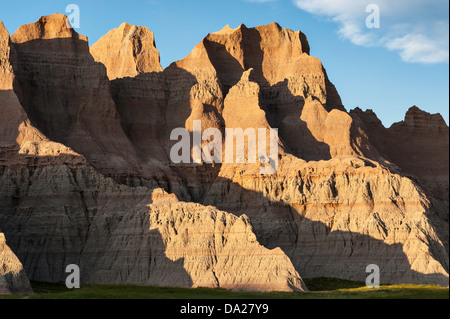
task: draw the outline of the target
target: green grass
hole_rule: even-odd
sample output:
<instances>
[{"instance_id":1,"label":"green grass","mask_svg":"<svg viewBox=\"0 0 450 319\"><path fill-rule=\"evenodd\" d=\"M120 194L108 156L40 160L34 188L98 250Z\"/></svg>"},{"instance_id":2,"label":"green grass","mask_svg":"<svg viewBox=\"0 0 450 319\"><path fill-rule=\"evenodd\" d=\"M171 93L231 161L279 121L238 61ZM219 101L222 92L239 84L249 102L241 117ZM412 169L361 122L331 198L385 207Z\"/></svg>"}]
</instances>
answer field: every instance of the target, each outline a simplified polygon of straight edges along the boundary
<instances>
[{"instance_id":1,"label":"green grass","mask_svg":"<svg viewBox=\"0 0 450 319\"><path fill-rule=\"evenodd\" d=\"M0 299L449 299L449 289L433 285L383 285L378 289L365 288L365 283L332 278L315 278L305 280L306 285L310 288L309 292L290 293L286 292L239 292L220 289L198 288L193 289L162 287L149 287L126 285L86 285L78 289L68 290L62 282L58 284L35 282L31 283L36 294L28 295L0 296Z\"/></svg>"}]
</instances>

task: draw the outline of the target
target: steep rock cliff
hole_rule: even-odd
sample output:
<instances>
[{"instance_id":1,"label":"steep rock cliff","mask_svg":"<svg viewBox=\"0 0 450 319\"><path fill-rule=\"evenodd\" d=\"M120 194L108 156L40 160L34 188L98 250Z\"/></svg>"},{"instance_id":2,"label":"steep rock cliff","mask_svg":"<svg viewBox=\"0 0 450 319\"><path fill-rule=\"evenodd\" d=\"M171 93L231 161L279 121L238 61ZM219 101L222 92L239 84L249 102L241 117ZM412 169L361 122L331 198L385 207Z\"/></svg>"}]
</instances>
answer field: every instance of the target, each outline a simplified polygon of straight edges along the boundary
<instances>
[{"instance_id":1,"label":"steep rock cliff","mask_svg":"<svg viewBox=\"0 0 450 319\"><path fill-rule=\"evenodd\" d=\"M20 28L11 38L0 23L0 190L0 226L31 280L62 281L66 263L80 264L83 283L102 283L221 287L233 289L280 290L306 290L301 277L336 277L364 281L366 265L380 265L382 283L435 283L448 286L448 169L444 167L447 160L431 143L448 150L448 126L439 118L414 109L408 112L405 121L385 130L371 114L357 110L347 113L320 60L311 56L305 34L282 28L275 23L254 28L225 28L204 38L187 57L161 70L153 35L147 28L123 24L91 47L91 56L86 38L67 27L65 15L52 15ZM173 128L186 128L192 137L194 120L202 120L202 129L217 128L223 134L226 128L278 128L278 169L274 175L260 175L261 163L173 164L169 151L177 141L169 139ZM424 171L428 158L433 167ZM397 148L396 139L406 140Z\"/></svg>"}]
</instances>

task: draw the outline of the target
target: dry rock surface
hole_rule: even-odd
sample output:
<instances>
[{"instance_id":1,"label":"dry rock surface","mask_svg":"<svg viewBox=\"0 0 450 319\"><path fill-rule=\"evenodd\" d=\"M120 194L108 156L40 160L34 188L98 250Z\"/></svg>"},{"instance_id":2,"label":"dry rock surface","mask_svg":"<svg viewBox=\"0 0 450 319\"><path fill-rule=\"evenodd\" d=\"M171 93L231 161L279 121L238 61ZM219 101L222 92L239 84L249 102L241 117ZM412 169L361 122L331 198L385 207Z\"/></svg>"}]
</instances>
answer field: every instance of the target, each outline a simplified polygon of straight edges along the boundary
<instances>
[{"instance_id":1,"label":"dry rock surface","mask_svg":"<svg viewBox=\"0 0 450 319\"><path fill-rule=\"evenodd\" d=\"M5 237L3 233L0 233L0 294L27 294L32 293L31 286L26 274L20 261L7 245Z\"/></svg>"},{"instance_id":2,"label":"dry rock surface","mask_svg":"<svg viewBox=\"0 0 450 319\"><path fill-rule=\"evenodd\" d=\"M448 126L439 114L432 115L413 106L403 120L386 129L372 111L357 109L347 112L320 60L311 56L307 38L303 33L285 29L275 23L251 28L242 25L208 34L187 57L162 70L154 35L148 28L125 23L111 31L90 47L86 37L67 27L65 15L53 14L21 27L12 35L0 24L0 227L9 242L0 242L0 293L29 292L29 280L57 282L65 280L67 264L80 265L82 283L128 284L192 287L219 287L238 290L281 291L307 291L302 278L333 277L365 281L367 264L376 264L381 268L381 282L448 285L449 260L448 241ZM227 128L278 128L278 168L275 174L260 175L260 163L220 164L172 163L169 152L177 141L169 139L173 128L184 128L192 135L195 120L201 120L201 129L215 128L224 134Z\"/></svg>"},{"instance_id":3,"label":"dry rock surface","mask_svg":"<svg viewBox=\"0 0 450 319\"><path fill-rule=\"evenodd\" d=\"M143 73L160 72L162 68L159 62L159 52L156 47L153 33L146 27L138 26L134 26L124 22L118 29L112 30L93 45L90 49L91 54L96 60L101 62L106 66L109 79L111 80L124 77L132 77Z\"/></svg>"}]
</instances>

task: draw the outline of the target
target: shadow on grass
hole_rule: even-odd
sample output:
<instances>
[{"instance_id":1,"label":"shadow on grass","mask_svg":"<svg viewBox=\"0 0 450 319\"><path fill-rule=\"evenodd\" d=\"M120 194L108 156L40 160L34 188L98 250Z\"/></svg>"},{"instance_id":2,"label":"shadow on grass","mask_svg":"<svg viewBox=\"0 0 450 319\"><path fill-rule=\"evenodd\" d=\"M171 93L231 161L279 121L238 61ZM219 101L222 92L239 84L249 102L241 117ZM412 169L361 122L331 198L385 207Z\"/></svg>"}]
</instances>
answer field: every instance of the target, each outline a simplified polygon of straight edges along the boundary
<instances>
[{"instance_id":1,"label":"shadow on grass","mask_svg":"<svg viewBox=\"0 0 450 319\"><path fill-rule=\"evenodd\" d=\"M74 290L68 290L64 283L31 282L36 294L30 295L0 296L0 299L449 299L449 287L445 288L435 285L382 285L380 289L372 289L366 288L364 283L333 278L321 278L306 279L306 281L312 291L308 292L265 292L243 291L232 291L223 289L199 288L191 288L157 287L126 285L86 285Z\"/></svg>"},{"instance_id":2,"label":"shadow on grass","mask_svg":"<svg viewBox=\"0 0 450 319\"><path fill-rule=\"evenodd\" d=\"M336 278L317 277L319 278L305 278L303 279L308 288L311 292L318 291L334 291L342 289L346 289L365 288L366 284L364 282L354 281Z\"/></svg>"}]
</instances>

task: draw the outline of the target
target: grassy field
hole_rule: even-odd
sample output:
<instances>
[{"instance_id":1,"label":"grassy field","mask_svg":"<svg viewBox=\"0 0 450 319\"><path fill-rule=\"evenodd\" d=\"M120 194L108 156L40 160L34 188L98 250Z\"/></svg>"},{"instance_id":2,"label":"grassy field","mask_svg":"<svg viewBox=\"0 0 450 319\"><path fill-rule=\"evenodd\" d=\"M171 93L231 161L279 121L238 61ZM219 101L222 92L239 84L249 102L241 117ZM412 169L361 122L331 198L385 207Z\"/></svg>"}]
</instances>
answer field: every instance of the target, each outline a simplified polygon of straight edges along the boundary
<instances>
[{"instance_id":1,"label":"grassy field","mask_svg":"<svg viewBox=\"0 0 450 319\"><path fill-rule=\"evenodd\" d=\"M432 285L423 286L413 285L383 285L378 289L372 289L366 288L364 283L331 278L316 278L314 279L306 279L305 282L310 290L309 292L288 293L278 292L263 293L259 292L238 292L221 289L197 288L193 289L160 287L148 287L125 285L112 285L108 286L96 285L86 285L78 289L68 290L64 284L56 284L32 282L35 294L29 295L0 296L0 299L449 299L449 289Z\"/></svg>"}]
</instances>

